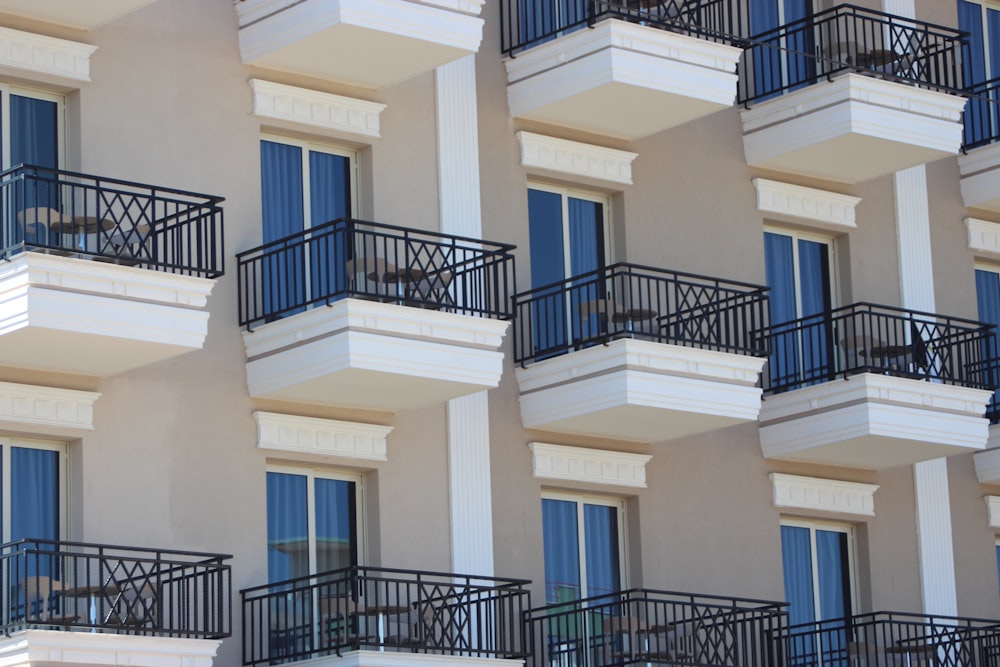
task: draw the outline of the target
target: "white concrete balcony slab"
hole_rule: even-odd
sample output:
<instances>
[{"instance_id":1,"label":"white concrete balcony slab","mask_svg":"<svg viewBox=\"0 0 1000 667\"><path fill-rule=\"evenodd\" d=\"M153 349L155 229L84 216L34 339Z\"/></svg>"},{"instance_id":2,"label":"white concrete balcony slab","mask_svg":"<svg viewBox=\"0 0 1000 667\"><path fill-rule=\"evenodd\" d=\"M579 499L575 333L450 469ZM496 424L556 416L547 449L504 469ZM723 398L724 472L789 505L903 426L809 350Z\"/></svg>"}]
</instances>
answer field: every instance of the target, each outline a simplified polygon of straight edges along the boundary
<instances>
[{"instance_id":1,"label":"white concrete balcony slab","mask_svg":"<svg viewBox=\"0 0 1000 667\"><path fill-rule=\"evenodd\" d=\"M201 348L206 337L209 314L206 308L207 298L215 284L215 280L77 258L27 252L0 263L0 365L104 377L158 362Z\"/></svg>"},{"instance_id":2,"label":"white concrete balcony slab","mask_svg":"<svg viewBox=\"0 0 1000 667\"><path fill-rule=\"evenodd\" d=\"M519 383L522 421L526 428L644 442L669 440L756 420L761 406L761 389L756 385L765 360L757 357L712 351L629 338L587 348L540 361L515 371Z\"/></svg>"},{"instance_id":3,"label":"white concrete balcony slab","mask_svg":"<svg viewBox=\"0 0 1000 667\"><path fill-rule=\"evenodd\" d=\"M311 661L305 664L312 665L320 664L331 667L521 667L525 660L455 655L436 655L408 652L360 650L345 653L338 657L331 656Z\"/></svg>"},{"instance_id":4,"label":"white concrete balcony slab","mask_svg":"<svg viewBox=\"0 0 1000 667\"><path fill-rule=\"evenodd\" d=\"M583 28L526 50L505 61L508 78L508 100L512 116L629 140L647 136L732 106L737 92L736 64L742 51L733 47L656 28L608 18L591 28Z\"/></svg>"},{"instance_id":5,"label":"white concrete balcony slab","mask_svg":"<svg viewBox=\"0 0 1000 667\"><path fill-rule=\"evenodd\" d=\"M239 24L239 46L244 64L305 75L371 89L383 88L431 71L437 67L477 52L482 38L483 21L479 16L484 0L242 0L234 4Z\"/></svg>"},{"instance_id":6,"label":"white concrete balcony slab","mask_svg":"<svg viewBox=\"0 0 1000 667\"><path fill-rule=\"evenodd\" d=\"M243 332L247 358L247 384L252 397L395 412L423 407L498 386L501 374L503 354L499 349L509 322L394 304L346 298Z\"/></svg>"},{"instance_id":7,"label":"white concrete balcony slab","mask_svg":"<svg viewBox=\"0 0 1000 667\"><path fill-rule=\"evenodd\" d=\"M959 156L958 162L961 179L960 183L961 191L965 206L996 212L1000 212L1000 143L995 143L973 149L966 154Z\"/></svg>"},{"instance_id":8,"label":"white concrete balcony slab","mask_svg":"<svg viewBox=\"0 0 1000 667\"><path fill-rule=\"evenodd\" d=\"M988 422L983 416L991 391L871 373L863 373L766 397L760 415L760 435L763 454L768 458L868 469L881 469L985 449L988 438Z\"/></svg>"},{"instance_id":9,"label":"white concrete balcony slab","mask_svg":"<svg viewBox=\"0 0 1000 667\"><path fill-rule=\"evenodd\" d=\"M962 113L966 100L962 97L924 89L898 82L852 73L845 74L766 101L741 112L746 161L751 166L844 183L862 182L958 153L962 144Z\"/></svg>"},{"instance_id":10,"label":"white concrete balcony slab","mask_svg":"<svg viewBox=\"0 0 1000 667\"><path fill-rule=\"evenodd\" d=\"M30 629L0 638L0 661L11 667L27 667L43 665L50 667L120 667L126 665L133 667L211 667L222 640L148 636L71 631Z\"/></svg>"},{"instance_id":11,"label":"white concrete balcony slab","mask_svg":"<svg viewBox=\"0 0 1000 667\"><path fill-rule=\"evenodd\" d=\"M118 19L155 1L149 0L0 0L0 13L9 14L83 30L92 30Z\"/></svg>"}]
</instances>

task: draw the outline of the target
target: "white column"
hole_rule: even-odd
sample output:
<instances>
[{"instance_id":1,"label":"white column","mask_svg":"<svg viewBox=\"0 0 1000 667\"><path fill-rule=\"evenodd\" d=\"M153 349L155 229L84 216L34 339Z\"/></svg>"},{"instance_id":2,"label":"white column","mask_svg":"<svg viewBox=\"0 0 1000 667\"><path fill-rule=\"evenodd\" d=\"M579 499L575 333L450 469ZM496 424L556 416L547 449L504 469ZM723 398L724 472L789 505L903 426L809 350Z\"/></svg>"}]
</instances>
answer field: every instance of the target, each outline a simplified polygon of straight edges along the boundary
<instances>
[{"instance_id":1,"label":"white column","mask_svg":"<svg viewBox=\"0 0 1000 667\"><path fill-rule=\"evenodd\" d=\"M488 393L484 391L448 402L449 488L450 493L452 570L461 573L489 576L494 573L490 459ZM440 211L442 232L474 238L482 237L476 91L475 57L471 55L436 69L436 90Z\"/></svg>"},{"instance_id":2,"label":"white column","mask_svg":"<svg viewBox=\"0 0 1000 667\"><path fill-rule=\"evenodd\" d=\"M917 526L917 535L923 609L925 613L941 615L958 615L947 463L945 458L914 464L914 484ZM909 309L936 313L934 290L926 169L922 165L894 174L897 235L902 307Z\"/></svg>"}]
</instances>

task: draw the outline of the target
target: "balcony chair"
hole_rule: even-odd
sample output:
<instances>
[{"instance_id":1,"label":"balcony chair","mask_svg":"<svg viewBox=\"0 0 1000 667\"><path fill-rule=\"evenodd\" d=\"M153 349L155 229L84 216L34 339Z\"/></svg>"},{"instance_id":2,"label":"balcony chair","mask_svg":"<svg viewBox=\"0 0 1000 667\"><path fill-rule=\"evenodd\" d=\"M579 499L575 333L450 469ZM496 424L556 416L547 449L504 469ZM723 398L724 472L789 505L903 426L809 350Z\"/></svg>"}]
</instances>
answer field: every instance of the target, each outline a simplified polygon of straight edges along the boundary
<instances>
[{"instance_id":1,"label":"balcony chair","mask_svg":"<svg viewBox=\"0 0 1000 667\"><path fill-rule=\"evenodd\" d=\"M355 647L359 646L360 642L369 638L360 635L358 631L358 624L359 608L355 601L345 595L331 595L322 597L320 601L320 628L319 645L321 649L333 649L348 646Z\"/></svg>"},{"instance_id":2,"label":"balcony chair","mask_svg":"<svg viewBox=\"0 0 1000 667\"><path fill-rule=\"evenodd\" d=\"M150 259L151 253L148 246L150 227L147 223L140 222L126 229L109 220L105 220L103 224L110 225L111 232L107 238L107 243L104 250L109 255L102 258L106 261L132 266L140 264Z\"/></svg>"},{"instance_id":3,"label":"balcony chair","mask_svg":"<svg viewBox=\"0 0 1000 667\"><path fill-rule=\"evenodd\" d=\"M60 593L66 589L65 583L47 576L40 575L26 577L19 583L19 596L25 603L25 623L54 627L66 626L79 620L79 616L61 614L62 602L62 597Z\"/></svg>"},{"instance_id":4,"label":"balcony chair","mask_svg":"<svg viewBox=\"0 0 1000 667\"><path fill-rule=\"evenodd\" d=\"M443 270L431 272L425 273L419 280L409 283L405 289L405 297L404 301L407 305L436 310L453 310L455 306L455 300L450 287L454 277L451 271Z\"/></svg>"},{"instance_id":5,"label":"balcony chair","mask_svg":"<svg viewBox=\"0 0 1000 667\"><path fill-rule=\"evenodd\" d=\"M31 207L19 211L16 216L22 233L26 249L64 255L71 254L53 247L62 245L62 225L72 224L72 218L61 213L55 209L47 207Z\"/></svg>"},{"instance_id":6,"label":"balcony chair","mask_svg":"<svg viewBox=\"0 0 1000 667\"><path fill-rule=\"evenodd\" d=\"M158 624L158 618L160 607L160 600L159 587L154 581L123 582L114 599L117 607L115 616L123 627L133 628L154 627Z\"/></svg>"}]
</instances>

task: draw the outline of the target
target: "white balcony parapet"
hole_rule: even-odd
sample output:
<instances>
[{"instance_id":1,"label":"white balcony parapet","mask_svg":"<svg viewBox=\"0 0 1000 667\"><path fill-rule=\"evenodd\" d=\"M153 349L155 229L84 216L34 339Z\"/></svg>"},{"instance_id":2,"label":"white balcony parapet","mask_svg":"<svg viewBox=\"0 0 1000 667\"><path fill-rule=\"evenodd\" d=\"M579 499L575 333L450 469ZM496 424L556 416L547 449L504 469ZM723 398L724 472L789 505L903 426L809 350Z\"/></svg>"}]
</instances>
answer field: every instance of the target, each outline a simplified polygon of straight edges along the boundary
<instances>
[{"instance_id":1,"label":"white balcony parapet","mask_svg":"<svg viewBox=\"0 0 1000 667\"><path fill-rule=\"evenodd\" d=\"M796 389L766 397L761 410L761 445L765 457L868 469L880 469L984 449L988 438L988 422L983 416L990 391L870 373L861 373L846 378Z\"/></svg>"},{"instance_id":2,"label":"white balcony parapet","mask_svg":"<svg viewBox=\"0 0 1000 667\"><path fill-rule=\"evenodd\" d=\"M34 665L47 665L51 667L79 667L83 665L90 667L211 667L221 641L217 640L66 631L29 629L0 639L0 663L10 667L30 667Z\"/></svg>"}]
</instances>

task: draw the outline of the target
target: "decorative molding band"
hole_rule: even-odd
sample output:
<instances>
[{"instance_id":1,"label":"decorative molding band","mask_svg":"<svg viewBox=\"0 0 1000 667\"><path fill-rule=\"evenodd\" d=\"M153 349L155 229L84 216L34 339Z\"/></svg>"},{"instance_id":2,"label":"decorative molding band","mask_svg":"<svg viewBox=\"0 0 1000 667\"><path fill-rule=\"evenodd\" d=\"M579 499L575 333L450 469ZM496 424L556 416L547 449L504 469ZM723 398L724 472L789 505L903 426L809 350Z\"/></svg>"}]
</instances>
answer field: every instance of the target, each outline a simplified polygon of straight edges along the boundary
<instances>
[{"instance_id":1,"label":"decorative molding band","mask_svg":"<svg viewBox=\"0 0 1000 667\"><path fill-rule=\"evenodd\" d=\"M0 27L0 70L9 72L32 79L63 82L90 82L90 56L97 50L96 46Z\"/></svg>"},{"instance_id":2,"label":"decorative molding band","mask_svg":"<svg viewBox=\"0 0 1000 667\"><path fill-rule=\"evenodd\" d=\"M776 473L771 473L769 477L773 486L773 505L780 508L796 508L865 516L874 516L874 493L879 489L878 485L867 484Z\"/></svg>"},{"instance_id":3,"label":"decorative molding band","mask_svg":"<svg viewBox=\"0 0 1000 667\"><path fill-rule=\"evenodd\" d=\"M757 192L757 209L770 217L795 222L804 222L812 226L839 231L849 231L857 228L855 209L861 198L759 178L754 178L752 182Z\"/></svg>"},{"instance_id":4,"label":"decorative molding band","mask_svg":"<svg viewBox=\"0 0 1000 667\"><path fill-rule=\"evenodd\" d=\"M380 138L380 114L387 106L383 104L252 78L249 83L253 93L253 115L369 137Z\"/></svg>"},{"instance_id":5,"label":"decorative molding band","mask_svg":"<svg viewBox=\"0 0 1000 667\"><path fill-rule=\"evenodd\" d=\"M987 506L988 516L988 524L990 528L1000 528L1000 496L990 495L983 496L983 498Z\"/></svg>"},{"instance_id":6,"label":"decorative molding band","mask_svg":"<svg viewBox=\"0 0 1000 667\"><path fill-rule=\"evenodd\" d=\"M329 455L347 458L387 461L387 437L394 427L257 411L253 413L258 426L258 448L262 449L311 454Z\"/></svg>"},{"instance_id":7,"label":"decorative molding band","mask_svg":"<svg viewBox=\"0 0 1000 667\"><path fill-rule=\"evenodd\" d=\"M1000 258L1000 224L969 217L964 220L967 230L968 245L969 249L994 258Z\"/></svg>"},{"instance_id":8,"label":"decorative molding band","mask_svg":"<svg viewBox=\"0 0 1000 667\"><path fill-rule=\"evenodd\" d=\"M5 382L0 382L0 424L26 427L33 432L45 434L47 428L53 428L55 434L62 434L68 431L93 431L93 407L100 393Z\"/></svg>"},{"instance_id":9,"label":"decorative molding band","mask_svg":"<svg viewBox=\"0 0 1000 667\"><path fill-rule=\"evenodd\" d=\"M537 168L569 175L594 179L607 182L633 185L631 165L638 154L630 152L536 134L519 130L516 135L520 145L522 167Z\"/></svg>"},{"instance_id":10,"label":"decorative molding band","mask_svg":"<svg viewBox=\"0 0 1000 667\"><path fill-rule=\"evenodd\" d=\"M588 448L564 446L538 442L532 442L528 445L533 454L533 477L632 487L647 488L645 465L653 456Z\"/></svg>"}]
</instances>

